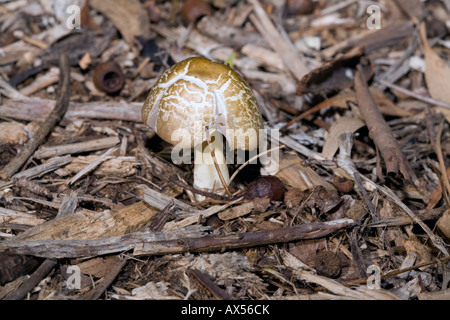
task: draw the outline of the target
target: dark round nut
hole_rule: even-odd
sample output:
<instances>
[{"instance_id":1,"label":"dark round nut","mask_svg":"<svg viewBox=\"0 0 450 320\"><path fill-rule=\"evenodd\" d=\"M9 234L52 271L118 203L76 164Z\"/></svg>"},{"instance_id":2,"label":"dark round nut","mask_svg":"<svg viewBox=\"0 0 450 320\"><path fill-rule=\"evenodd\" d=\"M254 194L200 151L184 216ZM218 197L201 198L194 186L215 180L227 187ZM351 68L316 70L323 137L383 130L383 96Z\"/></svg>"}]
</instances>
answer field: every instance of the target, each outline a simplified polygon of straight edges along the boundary
<instances>
[{"instance_id":1,"label":"dark round nut","mask_svg":"<svg viewBox=\"0 0 450 320\"><path fill-rule=\"evenodd\" d=\"M333 182L333 183L337 190L343 193L348 193L352 191L354 186L354 182L351 180L347 179L344 177L335 176Z\"/></svg>"},{"instance_id":2,"label":"dark round nut","mask_svg":"<svg viewBox=\"0 0 450 320\"><path fill-rule=\"evenodd\" d=\"M201 0L188 0L184 2L184 3L181 9L181 19L184 25L187 26L195 22L202 17L206 15L211 15L211 10L208 4Z\"/></svg>"},{"instance_id":3,"label":"dark round nut","mask_svg":"<svg viewBox=\"0 0 450 320\"><path fill-rule=\"evenodd\" d=\"M261 176L255 180L250 183L244 196L245 199L263 198L266 197L273 201L282 201L284 197L285 191L284 183L278 178L274 176Z\"/></svg>"},{"instance_id":4,"label":"dark round nut","mask_svg":"<svg viewBox=\"0 0 450 320\"><path fill-rule=\"evenodd\" d=\"M109 61L104 63L101 63L95 67L92 74L93 80L95 86L98 90L103 91L109 94L114 94L121 90L124 86L125 80L123 73L119 65L113 61Z\"/></svg>"},{"instance_id":5,"label":"dark round nut","mask_svg":"<svg viewBox=\"0 0 450 320\"><path fill-rule=\"evenodd\" d=\"M341 262L337 254L330 251L320 251L315 258L315 268L319 274L331 278L335 278L339 276L341 272Z\"/></svg>"},{"instance_id":6,"label":"dark round nut","mask_svg":"<svg viewBox=\"0 0 450 320\"><path fill-rule=\"evenodd\" d=\"M297 15L302 15L311 14L314 10L314 2L311 0L287 0L286 3L286 12L288 16Z\"/></svg>"}]
</instances>

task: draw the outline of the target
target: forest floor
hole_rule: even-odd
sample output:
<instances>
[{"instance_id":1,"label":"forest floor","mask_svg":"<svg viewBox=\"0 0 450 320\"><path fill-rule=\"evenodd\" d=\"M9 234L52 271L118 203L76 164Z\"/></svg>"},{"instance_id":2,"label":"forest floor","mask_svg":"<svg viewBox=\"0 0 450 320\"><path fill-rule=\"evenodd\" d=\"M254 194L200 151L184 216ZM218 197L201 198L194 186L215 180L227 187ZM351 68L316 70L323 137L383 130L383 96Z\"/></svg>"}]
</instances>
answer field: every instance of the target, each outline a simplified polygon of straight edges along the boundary
<instances>
[{"instance_id":1,"label":"forest floor","mask_svg":"<svg viewBox=\"0 0 450 320\"><path fill-rule=\"evenodd\" d=\"M77 1L19 0L0 3L0 299L58 300L91 299L111 300L176 299L199 300L223 299L228 300L450 299L450 182L450 0L341 1L225 0L184 1L94 0ZM228 186L230 194L214 195L193 188L193 164L172 162L172 147L142 121L141 110L146 97L162 73L172 65L194 55L225 63L238 72L253 91L269 136L268 153L260 150L252 164L234 161L227 166L233 178ZM263 159L269 158L277 164L272 178L261 176Z\"/></svg>"}]
</instances>

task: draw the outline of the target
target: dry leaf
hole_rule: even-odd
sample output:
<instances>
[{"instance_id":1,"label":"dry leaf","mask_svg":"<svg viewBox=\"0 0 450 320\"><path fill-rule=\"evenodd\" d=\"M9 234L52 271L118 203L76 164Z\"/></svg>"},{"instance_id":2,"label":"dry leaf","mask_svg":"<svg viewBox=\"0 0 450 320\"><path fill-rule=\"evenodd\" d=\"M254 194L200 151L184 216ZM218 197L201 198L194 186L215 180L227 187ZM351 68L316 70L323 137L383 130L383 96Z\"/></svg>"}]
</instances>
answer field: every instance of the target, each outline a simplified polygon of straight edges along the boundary
<instances>
[{"instance_id":1,"label":"dry leaf","mask_svg":"<svg viewBox=\"0 0 450 320\"><path fill-rule=\"evenodd\" d=\"M276 175L279 178L288 185L299 189L302 191L309 189L311 189L316 186L322 186L329 190L336 190L334 186L326 181L323 177L320 176L312 169L303 165L301 158L294 154L286 153L280 157L279 166L279 170Z\"/></svg>"},{"instance_id":2,"label":"dry leaf","mask_svg":"<svg viewBox=\"0 0 450 320\"><path fill-rule=\"evenodd\" d=\"M353 133L365 125L364 121L358 118L343 116L345 117L338 118L331 126L325 140L322 152L322 155L328 160L333 159L335 152L339 149L338 138L342 133L349 132Z\"/></svg>"},{"instance_id":3,"label":"dry leaf","mask_svg":"<svg viewBox=\"0 0 450 320\"><path fill-rule=\"evenodd\" d=\"M112 0L108 1L98 0L91 0L89 3L92 8L102 13L111 20L114 25L119 31L128 44L133 45L136 36L142 36L147 39L150 28L147 14L141 3L137 0Z\"/></svg>"},{"instance_id":4,"label":"dry leaf","mask_svg":"<svg viewBox=\"0 0 450 320\"><path fill-rule=\"evenodd\" d=\"M448 83L450 83L450 66L443 60L439 56L429 45L426 36L426 29L425 24L426 23L422 22L420 29L422 40L424 47L426 69L425 72L425 78L429 93L431 97L437 100L445 102L450 104L450 90L448 90Z\"/></svg>"},{"instance_id":5,"label":"dry leaf","mask_svg":"<svg viewBox=\"0 0 450 320\"><path fill-rule=\"evenodd\" d=\"M287 153L280 157L279 169L276 175L279 178L286 184L292 187L300 189L302 191L313 188L317 186L322 186L329 190L337 190L332 184L327 182L324 178L320 176L312 169L303 165L302 160L296 154Z\"/></svg>"}]
</instances>

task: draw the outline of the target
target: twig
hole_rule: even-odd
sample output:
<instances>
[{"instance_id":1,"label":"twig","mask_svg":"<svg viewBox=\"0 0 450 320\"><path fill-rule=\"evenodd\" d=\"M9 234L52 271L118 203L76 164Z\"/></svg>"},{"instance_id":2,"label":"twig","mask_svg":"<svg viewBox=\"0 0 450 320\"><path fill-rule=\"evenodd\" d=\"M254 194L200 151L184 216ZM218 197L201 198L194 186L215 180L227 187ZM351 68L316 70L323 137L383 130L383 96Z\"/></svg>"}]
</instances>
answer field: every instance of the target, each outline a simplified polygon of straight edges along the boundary
<instances>
[{"instance_id":1,"label":"twig","mask_svg":"<svg viewBox=\"0 0 450 320\"><path fill-rule=\"evenodd\" d=\"M0 179L6 180L10 179L12 175L18 171L22 166L32 155L38 146L43 143L48 134L49 134L55 125L61 120L65 113L69 104L70 92L70 67L67 55L62 55L60 59L60 72L59 91L56 104L54 108L50 113L43 124L39 128L37 132L33 136L25 145L23 149L0 171Z\"/></svg>"},{"instance_id":2,"label":"twig","mask_svg":"<svg viewBox=\"0 0 450 320\"><path fill-rule=\"evenodd\" d=\"M45 147L41 148L35 152L35 158L39 159L50 158L57 156L69 154L81 153L83 152L100 150L113 147L117 145L121 141L116 135L111 137L103 138L93 140L70 144Z\"/></svg>"},{"instance_id":3,"label":"twig","mask_svg":"<svg viewBox=\"0 0 450 320\"><path fill-rule=\"evenodd\" d=\"M173 202L171 202L165 206L153 219L149 227L149 230L156 231L161 231L166 223L168 219L170 213L174 206Z\"/></svg>"},{"instance_id":4,"label":"twig","mask_svg":"<svg viewBox=\"0 0 450 320\"><path fill-rule=\"evenodd\" d=\"M380 276L380 279L384 280L398 275L407 272L427 266L440 262L444 262L450 260L450 256L449 256L438 259L434 261L430 261L411 266L411 267L406 268L392 271L386 274ZM368 279L366 278L360 278L362 279L357 279L344 282L340 283L346 286L348 286L366 283Z\"/></svg>"},{"instance_id":5,"label":"twig","mask_svg":"<svg viewBox=\"0 0 450 320\"><path fill-rule=\"evenodd\" d=\"M80 178L84 175L95 169L96 167L106 160L109 155L116 151L118 147L113 147L108 150L100 156L98 157L91 163L80 171L73 177L68 181L69 186L70 185L74 183Z\"/></svg>"},{"instance_id":6,"label":"twig","mask_svg":"<svg viewBox=\"0 0 450 320\"><path fill-rule=\"evenodd\" d=\"M302 145L302 144L288 136L279 136L278 141L306 157L309 158L319 161L324 161L326 160L321 154L306 147Z\"/></svg>"},{"instance_id":7,"label":"twig","mask_svg":"<svg viewBox=\"0 0 450 320\"><path fill-rule=\"evenodd\" d=\"M135 71L133 72L132 77L133 79L137 77L139 74L147 65L151 60L150 57L146 57L139 65Z\"/></svg>"},{"instance_id":8,"label":"twig","mask_svg":"<svg viewBox=\"0 0 450 320\"><path fill-rule=\"evenodd\" d=\"M70 155L65 155L67 156L57 157L50 161L34 167L28 169L18 173L13 176L13 178L28 178L30 179L38 177L53 171L60 167L70 163L72 159Z\"/></svg>"},{"instance_id":9,"label":"twig","mask_svg":"<svg viewBox=\"0 0 450 320\"><path fill-rule=\"evenodd\" d=\"M141 113L142 103L121 101L98 101L94 102L87 102L83 103L71 102L66 113L63 117L63 120L88 119L123 120L123 121L142 122ZM35 121L44 121L46 117L51 111L55 104L55 100L43 99L32 99L24 100L19 97L3 101L5 102L0 107L0 116L8 117L16 120ZM0 83L1 86L1 78Z\"/></svg>"},{"instance_id":10,"label":"twig","mask_svg":"<svg viewBox=\"0 0 450 320\"><path fill-rule=\"evenodd\" d=\"M361 277L365 275L366 274L367 266L365 261L363 257L362 251L358 240L358 234L360 234L360 230L361 228L362 227L358 226L354 228L353 228L349 234L348 236L348 240L350 244L350 249L356 269L359 273Z\"/></svg>"},{"instance_id":11,"label":"twig","mask_svg":"<svg viewBox=\"0 0 450 320\"><path fill-rule=\"evenodd\" d=\"M399 86L393 84L387 81L381 79L377 79L376 81L385 86L395 90L412 97L418 100L420 100L433 105L437 105L446 108L450 109L450 104L443 101L436 100L432 98L423 96Z\"/></svg>"},{"instance_id":12,"label":"twig","mask_svg":"<svg viewBox=\"0 0 450 320\"><path fill-rule=\"evenodd\" d=\"M196 223L201 219L205 219L212 215L213 215L222 211L238 202L242 200L242 197L235 200L227 203L223 205L217 205L208 207L207 209L188 212L185 218L181 220L177 221L174 220L167 223L164 227L165 230L176 229L182 228Z\"/></svg>"},{"instance_id":13,"label":"twig","mask_svg":"<svg viewBox=\"0 0 450 320\"><path fill-rule=\"evenodd\" d=\"M417 48L418 42L414 36L409 42L406 50L403 56L386 70L377 76L375 76L375 81L380 80L394 82L403 76L405 72L409 72L410 67L407 62L411 55L413 55ZM380 89L385 90L385 86L380 86Z\"/></svg>"},{"instance_id":14,"label":"twig","mask_svg":"<svg viewBox=\"0 0 450 320\"><path fill-rule=\"evenodd\" d=\"M232 197L224 196L210 192L203 191L195 188L181 181L175 177L171 176L167 179L165 176L158 174L153 173L153 175L160 179L164 181L168 180L170 182L176 185L194 193L201 195L205 197L220 201L228 202L233 201L237 198L236 197Z\"/></svg>"},{"instance_id":15,"label":"twig","mask_svg":"<svg viewBox=\"0 0 450 320\"><path fill-rule=\"evenodd\" d=\"M376 214L375 208L371 202L363 185L361 182L360 175L358 171L355 171L354 174L354 179L356 183L361 194L360 196L363 198L367 206L372 217L375 222L379 220L377 215Z\"/></svg>"},{"instance_id":16,"label":"twig","mask_svg":"<svg viewBox=\"0 0 450 320\"><path fill-rule=\"evenodd\" d=\"M229 300L233 299L233 297L229 295L226 291L217 286L208 276L208 275L201 271L197 269L189 269L188 272L193 276L208 290L218 299L223 300Z\"/></svg>"},{"instance_id":17,"label":"twig","mask_svg":"<svg viewBox=\"0 0 450 320\"><path fill-rule=\"evenodd\" d=\"M47 73L40 77L36 79L37 80L31 83L31 84L20 90L20 93L25 94L23 95L29 96L36 92L53 84L58 82L59 76L59 70L56 68L51 68Z\"/></svg>"},{"instance_id":18,"label":"twig","mask_svg":"<svg viewBox=\"0 0 450 320\"><path fill-rule=\"evenodd\" d=\"M298 279L304 281L316 283L318 285L315 289L315 291L326 289L336 295L341 296L355 300L365 300L382 299L397 300L398 297L392 293L388 291L376 290L366 290L364 291L347 287L340 283L332 279L322 276L317 275L310 271L299 269L301 270L295 270L293 275ZM322 292L322 298L324 293Z\"/></svg>"},{"instance_id":19,"label":"twig","mask_svg":"<svg viewBox=\"0 0 450 320\"><path fill-rule=\"evenodd\" d=\"M30 99L29 98L18 91L14 88L7 82L5 81L0 77L0 95L3 95L11 99L16 100L22 100L27 101Z\"/></svg>"},{"instance_id":20,"label":"twig","mask_svg":"<svg viewBox=\"0 0 450 320\"><path fill-rule=\"evenodd\" d=\"M421 228L425 231L436 248L438 248L445 256L449 256L449 254L442 239L434 234L428 226L414 213L394 194L389 188L375 184L373 181L363 175L360 175L361 178L370 184L371 184L379 190L389 198L409 215L412 220L416 223L420 225Z\"/></svg>"},{"instance_id":21,"label":"twig","mask_svg":"<svg viewBox=\"0 0 450 320\"><path fill-rule=\"evenodd\" d=\"M0 183L0 190L10 187L14 184L14 179L31 179L45 174L54 170L71 162L72 158L68 155L63 157L58 157L48 162L28 169L13 175L12 180Z\"/></svg>"},{"instance_id":22,"label":"twig","mask_svg":"<svg viewBox=\"0 0 450 320\"><path fill-rule=\"evenodd\" d=\"M369 90L366 80L364 77L361 65L358 65L354 80L354 85L359 109L369 130L369 134L379 149L385 162L387 174L392 174L397 175L399 171L407 181L413 182L417 189L423 191L415 174L406 158L393 134L391 129L384 119L375 102L372 95Z\"/></svg>"},{"instance_id":23,"label":"twig","mask_svg":"<svg viewBox=\"0 0 450 320\"><path fill-rule=\"evenodd\" d=\"M46 275L53 269L57 262L51 259L46 259L39 267L30 277L31 278L26 279L18 289L10 294L3 299L7 300L20 300L24 298Z\"/></svg>"},{"instance_id":24,"label":"twig","mask_svg":"<svg viewBox=\"0 0 450 320\"><path fill-rule=\"evenodd\" d=\"M330 107L325 103L321 103L301 113L293 118L280 129L281 132L286 132L289 127L295 123L324 108Z\"/></svg>"},{"instance_id":25,"label":"twig","mask_svg":"<svg viewBox=\"0 0 450 320\"><path fill-rule=\"evenodd\" d=\"M96 239L52 240L9 240L0 242L0 249L9 249L10 252L49 258L67 258L84 257L122 252L134 249L133 255L159 255L192 252L210 252L280 243L284 243L306 239L317 239L351 226L354 221L350 219L341 219L333 221L310 223L276 229L217 236L169 237L179 230L169 230L162 232L138 232L130 233L120 236Z\"/></svg>"}]
</instances>

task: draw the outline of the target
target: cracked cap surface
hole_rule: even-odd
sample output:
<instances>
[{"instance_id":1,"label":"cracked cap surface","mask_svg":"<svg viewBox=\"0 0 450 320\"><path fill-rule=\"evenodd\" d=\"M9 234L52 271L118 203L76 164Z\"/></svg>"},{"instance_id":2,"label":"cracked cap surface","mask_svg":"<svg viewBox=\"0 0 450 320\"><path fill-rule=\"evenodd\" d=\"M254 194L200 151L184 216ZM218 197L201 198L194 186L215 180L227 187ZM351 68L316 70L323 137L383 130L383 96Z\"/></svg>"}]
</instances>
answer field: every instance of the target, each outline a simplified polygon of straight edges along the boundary
<instances>
[{"instance_id":1,"label":"cracked cap surface","mask_svg":"<svg viewBox=\"0 0 450 320\"><path fill-rule=\"evenodd\" d=\"M192 57L177 63L163 73L152 88L142 108L142 116L143 122L153 128L160 138L173 145L183 148L193 147L206 140L206 126L212 131L217 130L225 136L229 144L235 149L253 150L258 144L259 129L263 129L263 122L255 96L248 85L235 70L223 64L199 57Z\"/></svg>"}]
</instances>

